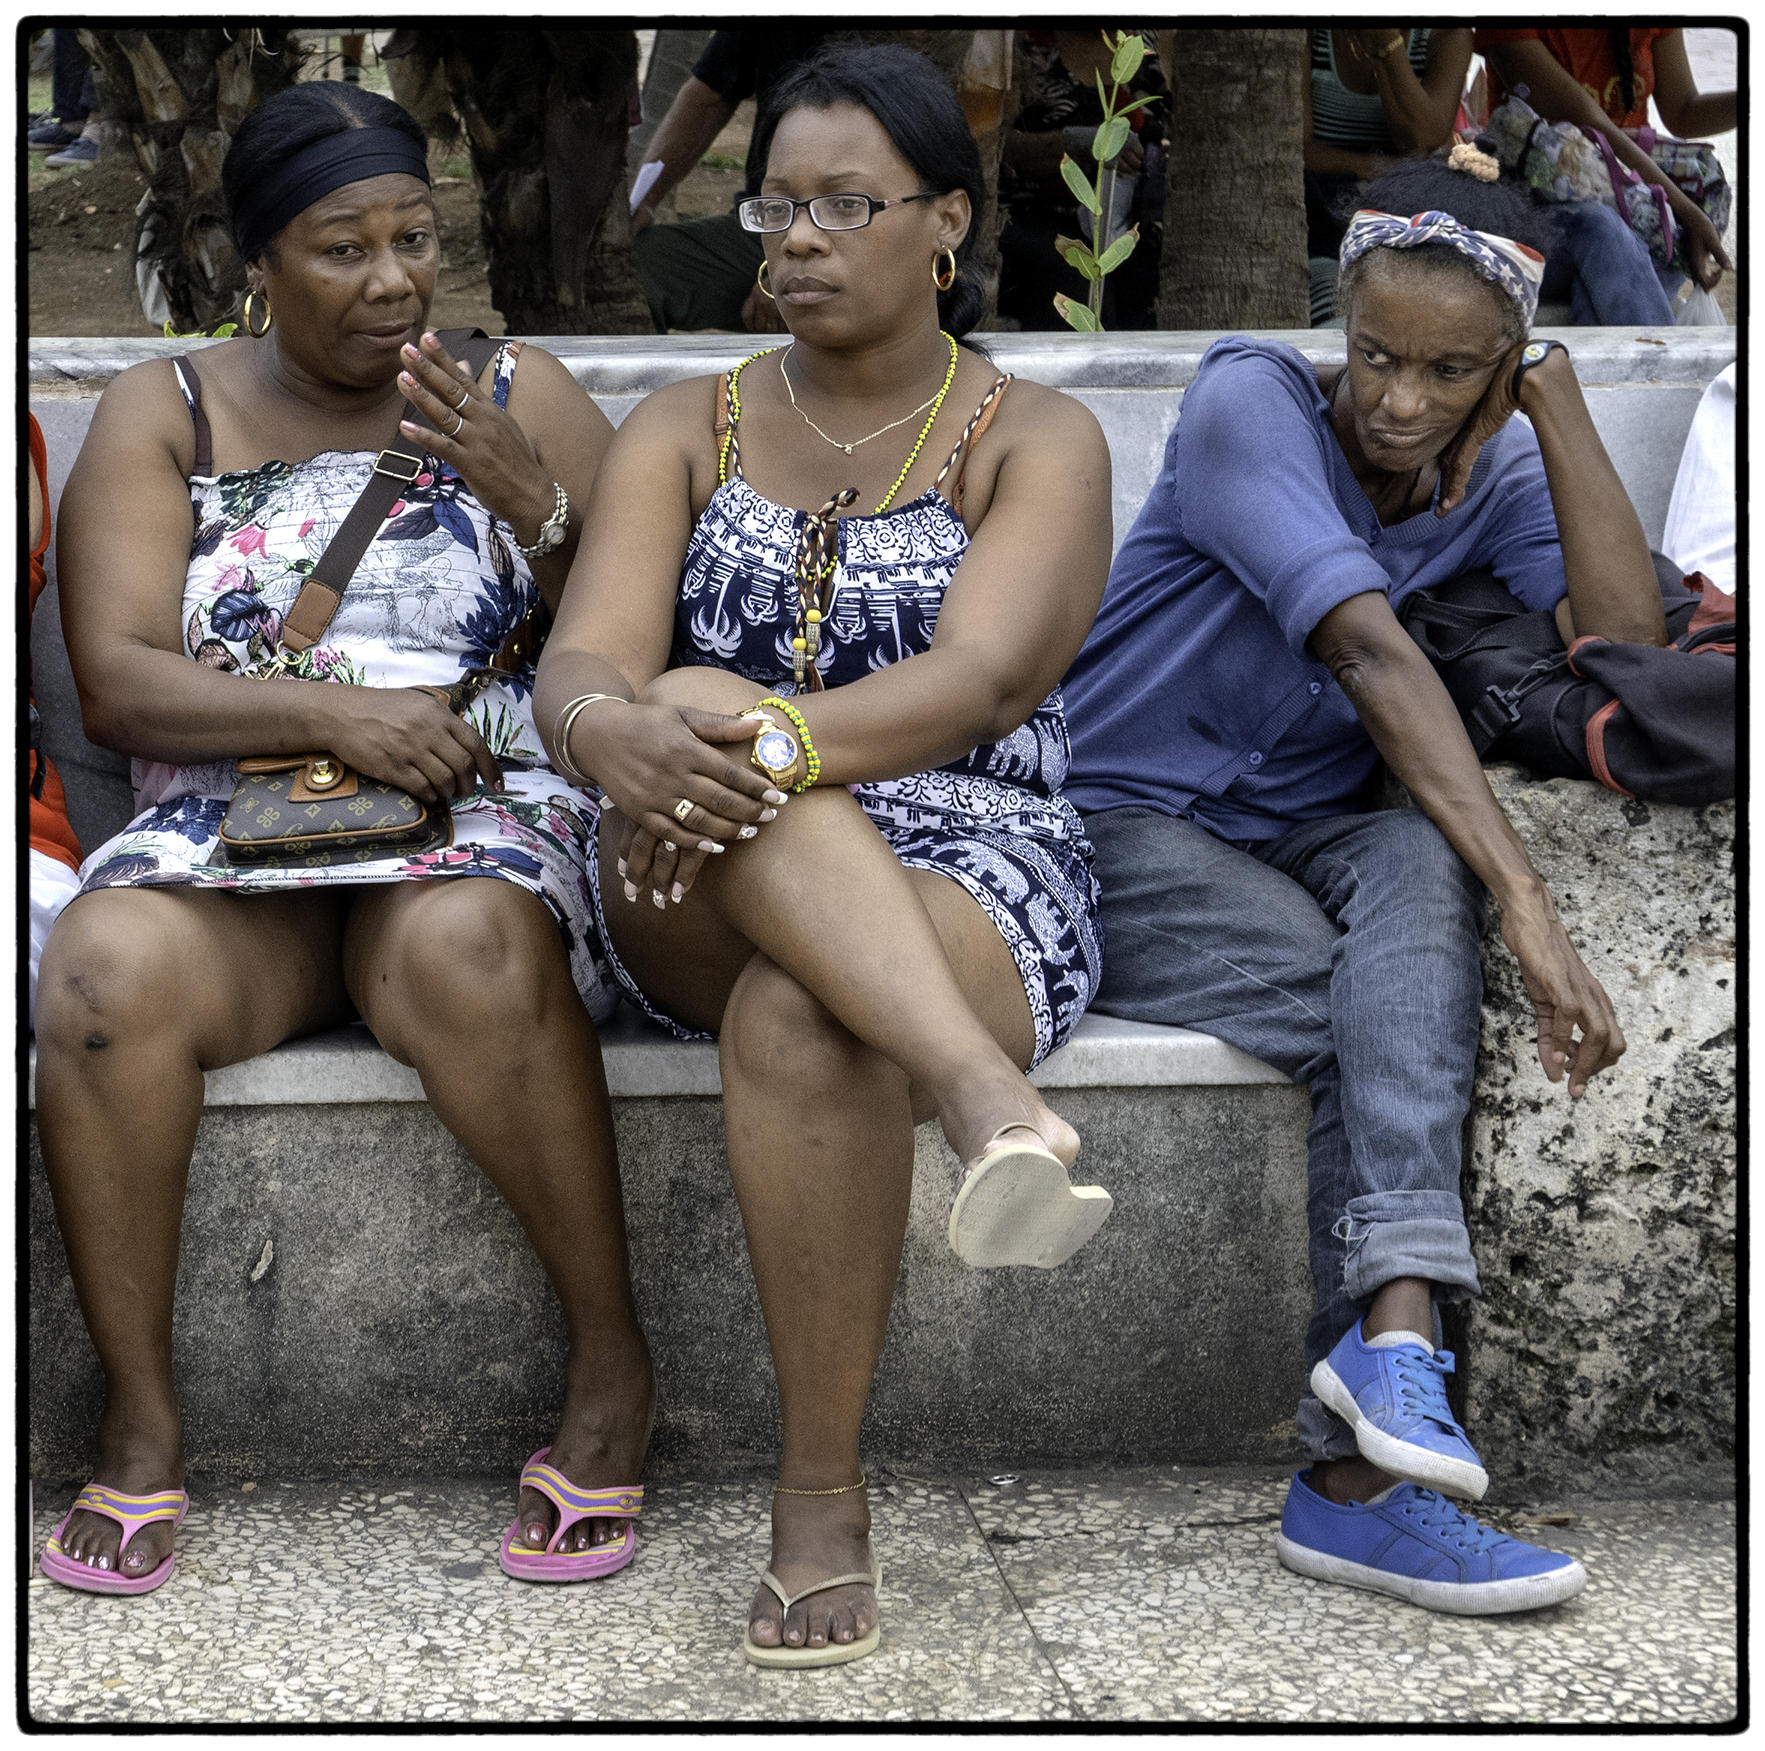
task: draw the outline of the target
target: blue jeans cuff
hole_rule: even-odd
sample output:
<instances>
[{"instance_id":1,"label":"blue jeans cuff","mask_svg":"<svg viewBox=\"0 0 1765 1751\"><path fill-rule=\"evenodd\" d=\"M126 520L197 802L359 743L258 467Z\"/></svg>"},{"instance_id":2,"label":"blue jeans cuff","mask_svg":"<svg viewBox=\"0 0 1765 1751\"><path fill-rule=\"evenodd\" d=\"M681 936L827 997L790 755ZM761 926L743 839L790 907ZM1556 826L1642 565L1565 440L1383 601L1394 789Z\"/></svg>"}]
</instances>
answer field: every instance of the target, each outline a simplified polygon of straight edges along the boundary
<instances>
[{"instance_id":1,"label":"blue jeans cuff","mask_svg":"<svg viewBox=\"0 0 1765 1751\"><path fill-rule=\"evenodd\" d=\"M1465 1225L1461 1199L1454 1193L1435 1190L1380 1192L1349 1200L1336 1232L1345 1241L1344 1290L1357 1303L1369 1301L1384 1284L1401 1277L1418 1277L1433 1283L1437 1302L1454 1302L1479 1295L1480 1284Z\"/></svg>"},{"instance_id":2,"label":"blue jeans cuff","mask_svg":"<svg viewBox=\"0 0 1765 1751\"><path fill-rule=\"evenodd\" d=\"M1297 1435L1308 1464L1357 1457L1359 1451L1354 1434L1344 1420L1309 1392L1299 1400L1295 1421Z\"/></svg>"}]
</instances>

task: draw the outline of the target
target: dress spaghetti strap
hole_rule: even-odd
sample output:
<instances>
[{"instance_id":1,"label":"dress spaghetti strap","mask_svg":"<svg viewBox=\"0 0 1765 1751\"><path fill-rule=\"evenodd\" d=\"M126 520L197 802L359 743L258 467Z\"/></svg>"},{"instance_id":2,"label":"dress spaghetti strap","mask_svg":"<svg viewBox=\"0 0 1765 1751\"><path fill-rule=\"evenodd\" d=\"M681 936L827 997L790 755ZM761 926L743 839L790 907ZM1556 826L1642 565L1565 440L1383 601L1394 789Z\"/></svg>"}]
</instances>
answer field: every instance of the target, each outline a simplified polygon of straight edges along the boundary
<instances>
[{"instance_id":1,"label":"dress spaghetti strap","mask_svg":"<svg viewBox=\"0 0 1765 1751\"><path fill-rule=\"evenodd\" d=\"M201 380L189 355L181 355L172 361L183 395L191 414L195 435L195 455L192 473L194 477L209 478L213 473L212 439L210 425L203 407Z\"/></svg>"}]
</instances>

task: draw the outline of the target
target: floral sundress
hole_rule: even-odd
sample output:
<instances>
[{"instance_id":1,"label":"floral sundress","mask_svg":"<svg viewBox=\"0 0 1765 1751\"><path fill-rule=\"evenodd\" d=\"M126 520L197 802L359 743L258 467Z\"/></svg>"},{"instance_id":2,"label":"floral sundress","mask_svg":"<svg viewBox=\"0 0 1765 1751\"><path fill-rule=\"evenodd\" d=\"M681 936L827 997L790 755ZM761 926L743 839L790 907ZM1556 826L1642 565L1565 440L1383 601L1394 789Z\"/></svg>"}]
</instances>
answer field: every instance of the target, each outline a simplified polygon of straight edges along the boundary
<instances>
[{"instance_id":1,"label":"floral sundress","mask_svg":"<svg viewBox=\"0 0 1765 1751\"><path fill-rule=\"evenodd\" d=\"M595 920L587 876L599 820L596 799L550 769L532 719L532 658L518 672L487 687L467 715L503 768L505 792L477 791L452 803L453 844L435 850L334 867L238 868L216 861L219 826L239 776L233 759L178 766L136 760L131 770L140 814L126 829L90 854L81 867L82 893L110 887L189 886L255 892L472 875L510 881L543 900L560 926L576 986L597 1022L610 1015L618 997ZM336 682L382 687L449 686L466 670L487 663L540 598L511 528L476 500L452 468L428 455L365 553L321 642L281 672L322 684ZM273 460L256 469L191 477L195 532L180 612L185 649L192 660L227 672L262 676L274 662L283 616L372 473L376 452L326 452L297 465ZM506 344L495 358L494 399L505 407L520 348ZM197 416L200 392L181 376L186 401Z\"/></svg>"}]
</instances>

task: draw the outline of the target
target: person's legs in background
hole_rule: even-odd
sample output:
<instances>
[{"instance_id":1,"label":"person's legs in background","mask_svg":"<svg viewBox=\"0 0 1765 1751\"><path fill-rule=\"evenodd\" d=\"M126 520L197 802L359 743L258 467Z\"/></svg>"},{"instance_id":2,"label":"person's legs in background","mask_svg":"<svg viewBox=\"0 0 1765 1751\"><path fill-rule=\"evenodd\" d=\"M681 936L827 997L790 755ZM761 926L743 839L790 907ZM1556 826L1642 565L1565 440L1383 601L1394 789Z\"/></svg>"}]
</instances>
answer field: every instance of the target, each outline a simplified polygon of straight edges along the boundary
<instances>
[{"instance_id":1,"label":"person's legs in background","mask_svg":"<svg viewBox=\"0 0 1765 1751\"><path fill-rule=\"evenodd\" d=\"M71 147L81 136L90 111L95 107L95 94L89 61L74 29L60 28L53 29L52 116L27 131L27 148L34 152L56 153Z\"/></svg>"},{"instance_id":2,"label":"person's legs in background","mask_svg":"<svg viewBox=\"0 0 1765 1751\"><path fill-rule=\"evenodd\" d=\"M1548 253L1540 295L1543 302L1559 302L1568 297L1573 326L1673 326L1675 313L1659 281L1645 244L1618 212L1596 200L1565 203L1553 210L1562 234L1558 247Z\"/></svg>"},{"instance_id":3,"label":"person's legs in background","mask_svg":"<svg viewBox=\"0 0 1765 1751\"><path fill-rule=\"evenodd\" d=\"M743 332L742 308L754 284L765 253L759 236L744 230L733 212L676 223L656 223L637 233L633 241L641 283L659 332L717 329Z\"/></svg>"}]
</instances>

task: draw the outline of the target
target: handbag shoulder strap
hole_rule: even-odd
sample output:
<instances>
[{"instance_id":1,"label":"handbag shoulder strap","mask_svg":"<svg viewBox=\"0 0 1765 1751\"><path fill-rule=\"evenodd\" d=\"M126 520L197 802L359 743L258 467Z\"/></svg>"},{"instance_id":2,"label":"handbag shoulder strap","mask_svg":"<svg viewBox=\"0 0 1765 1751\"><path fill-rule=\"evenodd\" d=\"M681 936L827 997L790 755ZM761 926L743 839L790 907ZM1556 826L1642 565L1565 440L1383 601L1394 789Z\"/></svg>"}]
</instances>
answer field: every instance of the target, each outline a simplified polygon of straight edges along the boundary
<instances>
[{"instance_id":1,"label":"handbag shoulder strap","mask_svg":"<svg viewBox=\"0 0 1765 1751\"><path fill-rule=\"evenodd\" d=\"M420 472L424 452L401 432L377 457L369 480L301 588L283 623L281 644L297 654L318 643L336 613L346 587L394 503ZM477 329L453 329L437 334L442 346L452 356L469 364L475 381L500 344ZM420 424L432 424L406 400L398 418Z\"/></svg>"}]
</instances>

